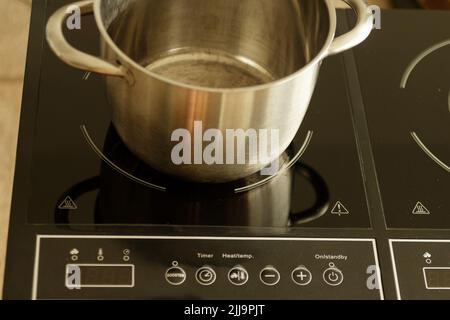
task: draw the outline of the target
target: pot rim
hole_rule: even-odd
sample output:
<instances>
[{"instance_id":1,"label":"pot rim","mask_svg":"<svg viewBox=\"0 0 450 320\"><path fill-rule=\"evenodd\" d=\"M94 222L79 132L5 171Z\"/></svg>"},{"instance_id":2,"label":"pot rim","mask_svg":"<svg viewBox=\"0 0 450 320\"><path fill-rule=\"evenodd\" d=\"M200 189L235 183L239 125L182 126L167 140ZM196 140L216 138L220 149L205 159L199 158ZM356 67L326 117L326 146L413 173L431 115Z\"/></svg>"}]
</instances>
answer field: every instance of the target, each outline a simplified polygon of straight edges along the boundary
<instances>
[{"instance_id":1,"label":"pot rim","mask_svg":"<svg viewBox=\"0 0 450 320\"><path fill-rule=\"evenodd\" d=\"M271 89L275 86L280 86L295 79L301 74L314 67L328 56L329 50L335 37L337 26L337 20L336 9L331 0L323 0L328 10L330 27L327 38L322 48L314 58L297 71L287 76L280 79L259 85L237 88L216 88L193 85L187 84L155 73L145 68L132 59L119 48L108 33L101 17L101 10L100 5L102 0L94 0L94 14L97 26L101 35L106 42L114 51L122 61L124 61L135 69L155 79L171 85L190 90L201 91L211 93L235 93L253 91L261 91Z\"/></svg>"}]
</instances>

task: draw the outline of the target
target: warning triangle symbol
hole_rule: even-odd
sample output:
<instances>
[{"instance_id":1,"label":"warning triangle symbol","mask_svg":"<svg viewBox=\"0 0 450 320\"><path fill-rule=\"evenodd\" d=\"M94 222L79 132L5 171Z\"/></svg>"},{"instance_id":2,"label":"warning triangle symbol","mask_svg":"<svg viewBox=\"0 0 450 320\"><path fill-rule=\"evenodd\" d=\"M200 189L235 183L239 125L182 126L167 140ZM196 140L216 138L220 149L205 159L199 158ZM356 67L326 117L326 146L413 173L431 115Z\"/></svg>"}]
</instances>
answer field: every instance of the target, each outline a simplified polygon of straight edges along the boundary
<instances>
[{"instance_id":1,"label":"warning triangle symbol","mask_svg":"<svg viewBox=\"0 0 450 320\"><path fill-rule=\"evenodd\" d=\"M77 205L76 204L70 196L67 196L62 202L59 206L58 208L64 210L74 210L78 209Z\"/></svg>"},{"instance_id":2,"label":"warning triangle symbol","mask_svg":"<svg viewBox=\"0 0 450 320\"><path fill-rule=\"evenodd\" d=\"M339 201L338 201L333 208L331 212L332 214L341 215L346 215L350 213L344 205Z\"/></svg>"},{"instance_id":3,"label":"warning triangle symbol","mask_svg":"<svg viewBox=\"0 0 450 320\"><path fill-rule=\"evenodd\" d=\"M417 203L414 208L412 212L413 214L418 215L428 215L432 213L420 202L417 202Z\"/></svg>"}]
</instances>

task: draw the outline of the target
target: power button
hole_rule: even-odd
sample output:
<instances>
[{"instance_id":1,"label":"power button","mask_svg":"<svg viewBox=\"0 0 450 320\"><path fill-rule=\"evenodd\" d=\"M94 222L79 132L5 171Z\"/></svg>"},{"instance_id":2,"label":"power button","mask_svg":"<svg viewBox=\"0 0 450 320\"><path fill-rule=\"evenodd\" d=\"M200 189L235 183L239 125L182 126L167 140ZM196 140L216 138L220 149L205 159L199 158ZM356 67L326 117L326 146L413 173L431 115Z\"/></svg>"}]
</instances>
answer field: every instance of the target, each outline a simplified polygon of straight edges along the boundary
<instances>
[{"instance_id":1,"label":"power button","mask_svg":"<svg viewBox=\"0 0 450 320\"><path fill-rule=\"evenodd\" d=\"M342 284L343 283L344 277L342 271L337 268L336 267L333 263L330 263L330 267L324 271L323 276L324 282L331 286L338 286Z\"/></svg>"}]
</instances>

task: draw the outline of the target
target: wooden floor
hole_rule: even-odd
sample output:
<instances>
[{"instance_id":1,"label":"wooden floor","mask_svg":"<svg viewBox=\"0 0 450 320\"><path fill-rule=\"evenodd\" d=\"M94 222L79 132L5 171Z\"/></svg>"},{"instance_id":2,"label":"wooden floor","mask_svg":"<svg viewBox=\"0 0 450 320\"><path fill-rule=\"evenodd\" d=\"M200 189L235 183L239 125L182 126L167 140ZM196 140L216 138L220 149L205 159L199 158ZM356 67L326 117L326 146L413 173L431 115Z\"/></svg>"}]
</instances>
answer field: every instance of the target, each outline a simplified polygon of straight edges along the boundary
<instances>
[{"instance_id":1,"label":"wooden floor","mask_svg":"<svg viewBox=\"0 0 450 320\"><path fill-rule=\"evenodd\" d=\"M0 297L2 292L4 260L6 245L7 229L8 225L15 158L22 89L27 42L31 0L0 0Z\"/></svg>"},{"instance_id":2,"label":"wooden floor","mask_svg":"<svg viewBox=\"0 0 450 320\"><path fill-rule=\"evenodd\" d=\"M7 229L9 219L12 185L14 170L16 148L24 69L31 4L31 0L0 0L0 120L0 298L2 291L4 260L6 245ZM384 6L388 5L389 0L370 1Z\"/></svg>"}]
</instances>

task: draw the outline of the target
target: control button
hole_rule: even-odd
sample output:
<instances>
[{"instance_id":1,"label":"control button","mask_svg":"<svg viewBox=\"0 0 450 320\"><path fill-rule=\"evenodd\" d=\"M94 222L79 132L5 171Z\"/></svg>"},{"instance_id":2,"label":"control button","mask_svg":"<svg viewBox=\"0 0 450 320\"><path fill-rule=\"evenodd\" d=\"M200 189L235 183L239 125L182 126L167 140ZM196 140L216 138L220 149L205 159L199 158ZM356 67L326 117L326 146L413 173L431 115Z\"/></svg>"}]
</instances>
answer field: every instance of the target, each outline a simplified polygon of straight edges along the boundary
<instances>
[{"instance_id":1,"label":"control button","mask_svg":"<svg viewBox=\"0 0 450 320\"><path fill-rule=\"evenodd\" d=\"M280 274L277 269L271 266L267 266L267 267L263 269L260 273L260 279L265 285L272 286L277 285L280 280Z\"/></svg>"},{"instance_id":2,"label":"control button","mask_svg":"<svg viewBox=\"0 0 450 320\"><path fill-rule=\"evenodd\" d=\"M239 266L236 266L229 271L228 276L229 281L234 285L239 286L246 284L249 278L248 272L243 268Z\"/></svg>"},{"instance_id":3,"label":"control button","mask_svg":"<svg viewBox=\"0 0 450 320\"><path fill-rule=\"evenodd\" d=\"M212 285L216 280L216 274L215 272L212 268L205 266L199 269L198 269L195 275L197 282L202 285L207 286Z\"/></svg>"},{"instance_id":4,"label":"control button","mask_svg":"<svg viewBox=\"0 0 450 320\"><path fill-rule=\"evenodd\" d=\"M342 271L335 267L336 266L332 263L331 263L329 268L325 270L323 274L323 278L325 282L326 283L331 286L338 286L342 284L344 279L344 277Z\"/></svg>"},{"instance_id":5,"label":"control button","mask_svg":"<svg viewBox=\"0 0 450 320\"><path fill-rule=\"evenodd\" d=\"M186 280L186 275L185 270L178 266L178 261L177 263L176 261L172 263L172 267L167 270L165 274L165 278L168 283L172 285L177 286L183 284Z\"/></svg>"},{"instance_id":6,"label":"control button","mask_svg":"<svg viewBox=\"0 0 450 320\"><path fill-rule=\"evenodd\" d=\"M312 275L310 271L305 267L303 266L297 267L299 268L294 269L291 275L292 279L296 284L301 286L305 286L310 284L312 280Z\"/></svg>"}]
</instances>

